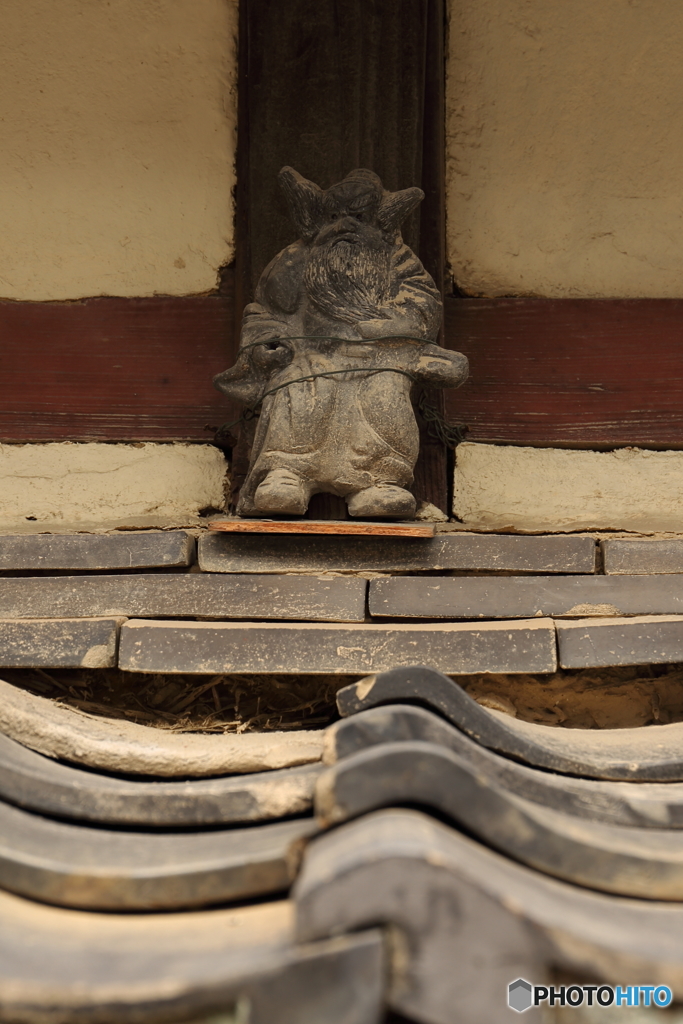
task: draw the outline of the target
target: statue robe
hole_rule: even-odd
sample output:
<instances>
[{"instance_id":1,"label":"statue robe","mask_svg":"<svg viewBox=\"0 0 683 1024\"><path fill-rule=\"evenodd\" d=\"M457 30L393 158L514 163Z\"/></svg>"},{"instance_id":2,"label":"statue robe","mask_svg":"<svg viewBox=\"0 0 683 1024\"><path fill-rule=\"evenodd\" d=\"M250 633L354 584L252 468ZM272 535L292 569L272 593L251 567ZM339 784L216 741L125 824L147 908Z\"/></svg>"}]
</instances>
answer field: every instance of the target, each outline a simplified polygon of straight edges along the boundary
<instances>
[{"instance_id":1,"label":"statue robe","mask_svg":"<svg viewBox=\"0 0 683 1024\"><path fill-rule=\"evenodd\" d=\"M219 378L220 389L230 397L261 409L253 438L251 465L238 503L238 514L255 514L253 499L256 488L272 469L287 469L314 483L312 493L323 491L345 497L377 484L411 485L419 447L419 435L410 400L413 382L434 387L455 387L467 377L467 358L433 344L440 323L441 297L420 262L399 238L392 252L390 272L391 292L372 321L345 322L324 316L307 297L302 281L310 246L300 241L283 250L263 272L254 302L246 307L238 363Z\"/></svg>"}]
</instances>

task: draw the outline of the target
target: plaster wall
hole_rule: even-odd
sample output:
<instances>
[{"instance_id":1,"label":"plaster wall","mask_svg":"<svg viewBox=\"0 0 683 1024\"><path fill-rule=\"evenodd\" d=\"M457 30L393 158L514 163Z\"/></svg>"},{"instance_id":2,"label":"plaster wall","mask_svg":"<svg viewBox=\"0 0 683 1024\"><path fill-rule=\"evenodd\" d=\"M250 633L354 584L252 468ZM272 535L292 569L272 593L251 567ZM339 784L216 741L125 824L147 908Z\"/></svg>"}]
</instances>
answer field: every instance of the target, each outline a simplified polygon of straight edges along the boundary
<instances>
[{"instance_id":1,"label":"plaster wall","mask_svg":"<svg viewBox=\"0 0 683 1024\"><path fill-rule=\"evenodd\" d=\"M681 297L683 289L683 4L668 0L460 0L449 0L449 26L447 120L448 253L457 284L471 295L534 295L552 297Z\"/></svg>"},{"instance_id":2,"label":"plaster wall","mask_svg":"<svg viewBox=\"0 0 683 1024\"><path fill-rule=\"evenodd\" d=\"M224 505L227 465L222 452L209 445L136 443L130 444L66 443L0 445L0 530L43 532L71 524L82 524L83 528L125 525L142 527L195 525L199 511L209 507L221 509Z\"/></svg>"},{"instance_id":3,"label":"plaster wall","mask_svg":"<svg viewBox=\"0 0 683 1024\"><path fill-rule=\"evenodd\" d=\"M216 287L218 267L232 259L234 159L236 120L236 56L237 0L30 0L3 0L0 39L0 185L2 221L0 236L0 298L23 300L71 299L94 295L137 296L199 293Z\"/></svg>"},{"instance_id":4,"label":"plaster wall","mask_svg":"<svg viewBox=\"0 0 683 1024\"><path fill-rule=\"evenodd\" d=\"M528 532L568 532L593 529L641 532L683 532L683 451L652 451L627 448L605 453L585 451L489 445L467 442L457 446L453 513L468 527L477 530Z\"/></svg>"}]
</instances>

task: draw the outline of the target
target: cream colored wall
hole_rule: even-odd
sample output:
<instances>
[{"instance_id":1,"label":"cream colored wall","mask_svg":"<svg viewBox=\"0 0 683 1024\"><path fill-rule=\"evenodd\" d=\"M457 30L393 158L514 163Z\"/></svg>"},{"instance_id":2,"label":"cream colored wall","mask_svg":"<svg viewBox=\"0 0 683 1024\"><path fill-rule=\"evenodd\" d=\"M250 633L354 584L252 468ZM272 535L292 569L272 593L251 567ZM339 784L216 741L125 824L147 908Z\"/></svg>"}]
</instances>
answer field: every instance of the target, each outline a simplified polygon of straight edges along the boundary
<instances>
[{"instance_id":1,"label":"cream colored wall","mask_svg":"<svg viewBox=\"0 0 683 1024\"><path fill-rule=\"evenodd\" d=\"M456 282L471 295L501 295L661 297L683 297L683 3L668 0L449 0L450 30L448 70L448 250Z\"/></svg>"},{"instance_id":2,"label":"cream colored wall","mask_svg":"<svg viewBox=\"0 0 683 1024\"><path fill-rule=\"evenodd\" d=\"M197 293L215 288L218 268L232 258L236 83L237 0L3 0L0 26L0 298L31 300L68 299L101 294L124 296Z\"/></svg>"},{"instance_id":3,"label":"cream colored wall","mask_svg":"<svg viewBox=\"0 0 683 1024\"><path fill-rule=\"evenodd\" d=\"M225 498L227 465L223 453L211 445L141 443L121 444L56 442L47 444L0 445L0 532L56 532L73 529L77 523L79 530L114 528L123 524L143 528L199 525L199 511L209 507L223 509Z\"/></svg>"},{"instance_id":4,"label":"cream colored wall","mask_svg":"<svg viewBox=\"0 0 683 1024\"><path fill-rule=\"evenodd\" d=\"M632 448L603 452L481 444L466 442L456 448L453 512L469 529L486 531L543 532L569 532L585 530L617 530L648 533L663 532L680 533L683 525L681 510L683 506L683 451L651 451Z\"/></svg>"}]
</instances>

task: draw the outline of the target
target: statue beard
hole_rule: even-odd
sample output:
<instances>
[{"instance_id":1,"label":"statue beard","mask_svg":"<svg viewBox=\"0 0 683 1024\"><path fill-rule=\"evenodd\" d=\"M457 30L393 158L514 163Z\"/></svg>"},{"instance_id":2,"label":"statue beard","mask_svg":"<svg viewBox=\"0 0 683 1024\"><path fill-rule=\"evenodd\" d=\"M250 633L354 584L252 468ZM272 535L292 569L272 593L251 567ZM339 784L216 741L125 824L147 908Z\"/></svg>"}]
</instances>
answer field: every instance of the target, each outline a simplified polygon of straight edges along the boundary
<instances>
[{"instance_id":1,"label":"statue beard","mask_svg":"<svg viewBox=\"0 0 683 1024\"><path fill-rule=\"evenodd\" d=\"M380 308L388 299L390 291L390 250L383 248L375 248L359 243L341 240L314 248L310 256L304 273L303 284L310 302L330 320L352 323L381 317Z\"/></svg>"}]
</instances>

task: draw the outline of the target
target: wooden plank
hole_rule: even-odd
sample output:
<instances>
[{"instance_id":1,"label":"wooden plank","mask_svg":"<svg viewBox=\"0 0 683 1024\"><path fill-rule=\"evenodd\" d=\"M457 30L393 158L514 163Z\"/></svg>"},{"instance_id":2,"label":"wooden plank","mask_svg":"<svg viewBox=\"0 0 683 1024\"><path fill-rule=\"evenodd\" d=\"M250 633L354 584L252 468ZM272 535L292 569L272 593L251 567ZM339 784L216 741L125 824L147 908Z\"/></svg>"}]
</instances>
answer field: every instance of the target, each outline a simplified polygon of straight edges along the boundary
<instances>
[{"instance_id":1,"label":"wooden plank","mask_svg":"<svg viewBox=\"0 0 683 1024\"><path fill-rule=\"evenodd\" d=\"M577 535L521 536L453 532L438 534L432 539L397 539L362 537L333 538L329 537L257 536L210 533L199 538L199 566L205 572L270 573L313 571L392 571L467 570L527 573L594 573L596 548L592 537Z\"/></svg>"},{"instance_id":2,"label":"wooden plank","mask_svg":"<svg viewBox=\"0 0 683 1024\"><path fill-rule=\"evenodd\" d=\"M572 299L450 299L446 303L446 346L466 353L471 363L471 378L460 390L447 392L448 413L453 422L469 425L468 439L503 443L589 447L623 445L683 448L683 408L680 399L683 382L683 300L659 299L618 300Z\"/></svg>"},{"instance_id":3,"label":"wooden plank","mask_svg":"<svg viewBox=\"0 0 683 1024\"><path fill-rule=\"evenodd\" d=\"M118 628L123 620L119 618L95 618L87 619L0 620L0 668L32 667L69 668L106 668L115 666Z\"/></svg>"},{"instance_id":4,"label":"wooden plank","mask_svg":"<svg viewBox=\"0 0 683 1024\"><path fill-rule=\"evenodd\" d=\"M477 672L534 673L553 672L556 668L554 624L549 619L539 619L503 623L423 625L416 628L402 624L389 627L375 625L319 625L308 623L266 625L259 623L177 623L165 621L131 620L122 629L118 666L127 671L210 674L215 672L297 674L302 672L331 675L380 671L399 665L427 664L454 675Z\"/></svg>"},{"instance_id":5,"label":"wooden plank","mask_svg":"<svg viewBox=\"0 0 683 1024\"><path fill-rule=\"evenodd\" d=\"M601 542L604 561L604 571L608 574L683 574L683 539L651 540L609 539ZM665 581L659 580L655 584L659 587L666 586Z\"/></svg>"},{"instance_id":6,"label":"wooden plank","mask_svg":"<svg viewBox=\"0 0 683 1024\"><path fill-rule=\"evenodd\" d=\"M297 847L320 829L311 817L228 830L223 829L190 833L155 833L92 828L52 820L0 802L0 886L29 898L68 907L93 910L140 911L195 907L259 897L285 890L291 883Z\"/></svg>"},{"instance_id":7,"label":"wooden plank","mask_svg":"<svg viewBox=\"0 0 683 1024\"><path fill-rule=\"evenodd\" d=\"M188 567L194 560L195 544L193 536L185 531L138 532L126 531L109 534L48 534L0 536L0 571L70 570L122 570L152 568Z\"/></svg>"},{"instance_id":8,"label":"wooden plank","mask_svg":"<svg viewBox=\"0 0 683 1024\"><path fill-rule=\"evenodd\" d=\"M683 615L664 616L641 616L629 619L615 620L604 619L557 623L560 666L565 668L603 667L623 665L674 663L683 661Z\"/></svg>"},{"instance_id":9,"label":"wooden plank","mask_svg":"<svg viewBox=\"0 0 683 1024\"><path fill-rule=\"evenodd\" d=\"M479 577L419 577L403 576L371 581L369 589L370 616L391 618L466 619L527 618L536 615L564 617L683 614L683 574L663 580L646 576L609 577L600 575L573 576Z\"/></svg>"},{"instance_id":10,"label":"wooden plank","mask_svg":"<svg viewBox=\"0 0 683 1024\"><path fill-rule=\"evenodd\" d=\"M213 520L209 522L209 530L219 532L289 534L316 534L429 538L435 535L435 528L433 524L318 520L267 520L230 518L223 520Z\"/></svg>"},{"instance_id":11,"label":"wooden plank","mask_svg":"<svg viewBox=\"0 0 683 1024\"><path fill-rule=\"evenodd\" d=\"M88 617L106 615L153 618L171 617L221 619L269 619L364 622L367 581L359 578L319 578L308 576L190 574L128 574L117 576L44 577L0 579L0 617L13 618Z\"/></svg>"},{"instance_id":12,"label":"wooden plank","mask_svg":"<svg viewBox=\"0 0 683 1024\"><path fill-rule=\"evenodd\" d=\"M233 321L232 276L224 275L225 295L147 298L96 298L66 303L0 302L0 441L96 440L211 441L218 426L235 418L235 411L212 386L212 377L233 362Z\"/></svg>"},{"instance_id":13,"label":"wooden plank","mask_svg":"<svg viewBox=\"0 0 683 1024\"><path fill-rule=\"evenodd\" d=\"M45 757L0 733L0 799L50 817L66 818L122 827L136 826L142 828L173 827L203 827L209 825L263 821L310 813L315 783L323 767L318 763L268 772L215 778L168 781L122 778L92 770L85 770Z\"/></svg>"}]
</instances>

